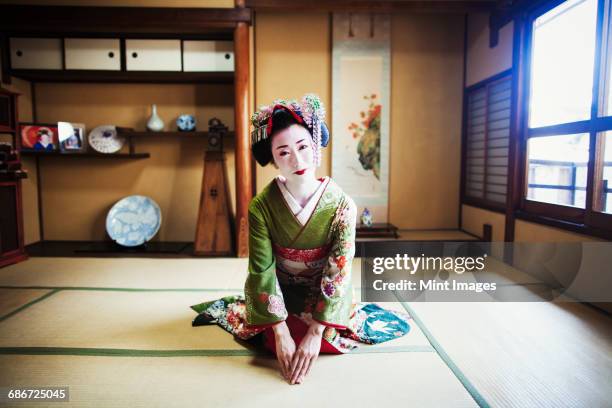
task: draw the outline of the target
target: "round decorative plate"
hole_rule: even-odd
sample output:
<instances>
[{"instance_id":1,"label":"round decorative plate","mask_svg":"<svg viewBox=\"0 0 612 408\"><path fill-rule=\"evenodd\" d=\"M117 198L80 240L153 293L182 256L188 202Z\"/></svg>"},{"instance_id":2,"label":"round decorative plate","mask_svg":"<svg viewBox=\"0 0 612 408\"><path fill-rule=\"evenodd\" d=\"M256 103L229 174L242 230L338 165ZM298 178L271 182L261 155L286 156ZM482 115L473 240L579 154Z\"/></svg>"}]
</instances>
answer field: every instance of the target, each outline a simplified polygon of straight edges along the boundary
<instances>
[{"instance_id":1,"label":"round decorative plate","mask_svg":"<svg viewBox=\"0 0 612 408\"><path fill-rule=\"evenodd\" d=\"M93 149L101 153L115 153L121 149L125 142L125 138L118 136L116 127L112 125L104 125L94 128L88 135L89 143Z\"/></svg>"},{"instance_id":2,"label":"round decorative plate","mask_svg":"<svg viewBox=\"0 0 612 408\"><path fill-rule=\"evenodd\" d=\"M158 233L161 223L161 212L159 207L155 201L148 197L140 195L132 195L124 198L115 203L107 215L106 222L106 229L109 236L120 245L127 246L138 246L151 239Z\"/></svg>"}]
</instances>

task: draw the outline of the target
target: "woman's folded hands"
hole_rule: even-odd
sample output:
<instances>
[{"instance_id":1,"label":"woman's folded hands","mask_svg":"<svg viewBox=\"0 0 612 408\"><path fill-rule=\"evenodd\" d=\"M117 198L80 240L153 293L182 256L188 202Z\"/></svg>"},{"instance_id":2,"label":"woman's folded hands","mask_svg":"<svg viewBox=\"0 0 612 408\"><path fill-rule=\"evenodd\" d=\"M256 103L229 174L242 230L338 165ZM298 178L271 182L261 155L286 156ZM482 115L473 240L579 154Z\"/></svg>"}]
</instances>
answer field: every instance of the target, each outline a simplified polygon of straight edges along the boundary
<instances>
[{"instance_id":1,"label":"woman's folded hands","mask_svg":"<svg viewBox=\"0 0 612 408\"><path fill-rule=\"evenodd\" d=\"M313 322L309 327L306 334L295 352L292 359L291 364L290 375L288 379L290 384L301 384L310 371L311 368L318 356L320 351L323 331L325 326L317 322Z\"/></svg>"},{"instance_id":2,"label":"woman's folded hands","mask_svg":"<svg viewBox=\"0 0 612 408\"><path fill-rule=\"evenodd\" d=\"M280 365L283 376L290 384L300 384L308 374L311 368L318 356L320 351L323 331L325 326L317 322L313 322L309 327L306 334L301 341L297 348L286 323L282 322L273 327L275 338L276 351L277 359Z\"/></svg>"}]
</instances>

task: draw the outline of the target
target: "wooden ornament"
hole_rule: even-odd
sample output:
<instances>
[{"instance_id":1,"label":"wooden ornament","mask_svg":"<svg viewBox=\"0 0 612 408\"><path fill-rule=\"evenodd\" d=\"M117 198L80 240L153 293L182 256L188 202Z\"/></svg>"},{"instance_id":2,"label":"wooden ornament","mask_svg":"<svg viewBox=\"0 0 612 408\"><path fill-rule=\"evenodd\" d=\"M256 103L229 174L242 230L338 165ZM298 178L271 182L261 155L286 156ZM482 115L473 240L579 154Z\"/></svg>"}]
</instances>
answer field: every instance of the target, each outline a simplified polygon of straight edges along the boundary
<instances>
[{"instance_id":1,"label":"wooden ornament","mask_svg":"<svg viewBox=\"0 0 612 408\"><path fill-rule=\"evenodd\" d=\"M199 211L194 246L194 255L219 256L226 256L233 255L233 233L229 189L224 155L222 151L207 151L205 155Z\"/></svg>"}]
</instances>

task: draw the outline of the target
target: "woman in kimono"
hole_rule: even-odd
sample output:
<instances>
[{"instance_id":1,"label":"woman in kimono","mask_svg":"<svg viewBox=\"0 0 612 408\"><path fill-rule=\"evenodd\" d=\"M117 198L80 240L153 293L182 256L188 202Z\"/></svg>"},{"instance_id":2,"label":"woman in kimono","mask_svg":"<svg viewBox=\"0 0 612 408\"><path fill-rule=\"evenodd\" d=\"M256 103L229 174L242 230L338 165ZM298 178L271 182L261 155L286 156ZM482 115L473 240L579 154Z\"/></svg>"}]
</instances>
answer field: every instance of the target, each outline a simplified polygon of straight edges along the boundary
<instances>
[{"instance_id":1,"label":"woman in kimono","mask_svg":"<svg viewBox=\"0 0 612 408\"><path fill-rule=\"evenodd\" d=\"M315 171L320 164L321 148L328 145L329 133L324 122L324 109L317 95L308 94L300 102L277 100L270 106L262 107L252 118L251 148L257 162L263 166L271 162L281 172L250 203L248 211L249 229L249 253L248 272L243 295L231 296L190 306L199 313L193 322L194 326L216 323L240 339L261 343L277 356L283 377L292 384L301 383L308 373L319 353L345 354L363 343L375 344L404 335L409 331L408 315L384 309L375 304L354 302L351 269L355 251L355 234L357 207L351 198L329 177L316 178Z\"/></svg>"}]
</instances>

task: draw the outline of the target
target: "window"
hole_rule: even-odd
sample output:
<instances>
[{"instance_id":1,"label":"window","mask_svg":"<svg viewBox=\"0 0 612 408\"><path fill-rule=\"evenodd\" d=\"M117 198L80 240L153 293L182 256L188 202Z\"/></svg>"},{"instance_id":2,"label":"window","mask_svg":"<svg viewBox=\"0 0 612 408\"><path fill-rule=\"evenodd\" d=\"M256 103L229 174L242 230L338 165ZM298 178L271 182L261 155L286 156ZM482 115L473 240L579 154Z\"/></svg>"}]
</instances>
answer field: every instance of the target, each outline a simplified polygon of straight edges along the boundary
<instances>
[{"instance_id":1,"label":"window","mask_svg":"<svg viewBox=\"0 0 612 408\"><path fill-rule=\"evenodd\" d=\"M527 149L529 161L528 176L529 181L527 199L563 205L585 208L586 198L587 170L589 155L589 134L583 133L570 135L535 137L528 140Z\"/></svg>"},{"instance_id":2,"label":"window","mask_svg":"<svg viewBox=\"0 0 612 408\"><path fill-rule=\"evenodd\" d=\"M610 214L612 214L612 132L606 132L599 136L601 145L600 151L603 152L603 159L601 162L601 166L595 166L597 174L595 179L601 181L596 184L594 199L594 210Z\"/></svg>"},{"instance_id":3,"label":"window","mask_svg":"<svg viewBox=\"0 0 612 408\"><path fill-rule=\"evenodd\" d=\"M587 226L609 229L612 225L612 191L610 181L612 176L612 92L608 91L612 82L612 56L610 36L610 0L568 0L563 2L555 1L553 6L533 12L528 22L525 103L525 151L523 197L522 208L528 213L542 215Z\"/></svg>"},{"instance_id":4,"label":"window","mask_svg":"<svg viewBox=\"0 0 612 408\"><path fill-rule=\"evenodd\" d=\"M595 49L597 0L569 0L539 17L533 23L531 74L531 85L529 113L529 124L530 128L588 120L591 115L591 108Z\"/></svg>"},{"instance_id":5,"label":"window","mask_svg":"<svg viewBox=\"0 0 612 408\"><path fill-rule=\"evenodd\" d=\"M507 190L509 137L511 96L511 81L509 75L503 74L501 78L495 78L469 88L466 93L465 147L464 192L464 203L500 209L505 209Z\"/></svg>"}]
</instances>

